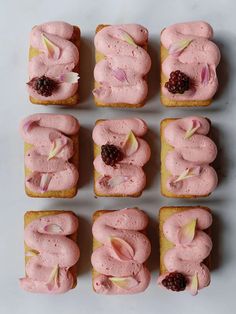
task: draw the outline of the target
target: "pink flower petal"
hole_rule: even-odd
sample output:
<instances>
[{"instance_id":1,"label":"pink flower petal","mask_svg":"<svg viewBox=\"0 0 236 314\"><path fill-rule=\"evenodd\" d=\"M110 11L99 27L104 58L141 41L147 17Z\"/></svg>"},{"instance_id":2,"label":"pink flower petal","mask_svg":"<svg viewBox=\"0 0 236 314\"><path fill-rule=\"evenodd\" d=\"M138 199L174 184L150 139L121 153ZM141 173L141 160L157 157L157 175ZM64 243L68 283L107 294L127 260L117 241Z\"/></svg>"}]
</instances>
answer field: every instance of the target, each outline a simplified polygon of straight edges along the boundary
<instances>
[{"instance_id":1,"label":"pink flower petal","mask_svg":"<svg viewBox=\"0 0 236 314\"><path fill-rule=\"evenodd\" d=\"M120 288L127 290L131 289L137 286L138 285L138 281L135 278L131 277L109 277L109 279L112 283Z\"/></svg>"},{"instance_id":2,"label":"pink flower petal","mask_svg":"<svg viewBox=\"0 0 236 314\"><path fill-rule=\"evenodd\" d=\"M73 84L73 83L77 83L80 77L79 76L77 72L67 72L69 73L62 74L60 75L59 80L61 82Z\"/></svg>"},{"instance_id":3,"label":"pink flower petal","mask_svg":"<svg viewBox=\"0 0 236 314\"><path fill-rule=\"evenodd\" d=\"M112 73L116 79L122 82L127 81L128 81L127 78L126 73L123 69L119 68L115 69L112 69Z\"/></svg>"},{"instance_id":4,"label":"pink flower petal","mask_svg":"<svg viewBox=\"0 0 236 314\"><path fill-rule=\"evenodd\" d=\"M130 156L135 153L138 149L138 147L139 145L137 140L133 132L131 131L130 131L126 138L123 146L123 150L126 155L126 156Z\"/></svg>"},{"instance_id":5,"label":"pink flower petal","mask_svg":"<svg viewBox=\"0 0 236 314\"><path fill-rule=\"evenodd\" d=\"M111 178L107 181L108 186L112 188L113 188L123 183L128 181L129 178L126 176L122 176L123 175L119 176L115 176Z\"/></svg>"},{"instance_id":6,"label":"pink flower petal","mask_svg":"<svg viewBox=\"0 0 236 314\"><path fill-rule=\"evenodd\" d=\"M171 44L168 50L170 55L174 55L178 56L184 49L188 47L188 46L192 41L192 39L182 39L178 41Z\"/></svg>"},{"instance_id":7,"label":"pink flower petal","mask_svg":"<svg viewBox=\"0 0 236 314\"><path fill-rule=\"evenodd\" d=\"M124 240L120 238L116 237L111 237L110 240L111 247L112 247L115 253L119 259L124 261L131 260L132 260L134 255L134 251L130 244L128 243Z\"/></svg>"},{"instance_id":8,"label":"pink flower petal","mask_svg":"<svg viewBox=\"0 0 236 314\"><path fill-rule=\"evenodd\" d=\"M52 159L54 157L59 153L61 152L61 151L67 143L67 138L65 137L61 137L54 139L52 142L52 147L49 153L48 160Z\"/></svg>"},{"instance_id":9,"label":"pink flower petal","mask_svg":"<svg viewBox=\"0 0 236 314\"><path fill-rule=\"evenodd\" d=\"M44 173L41 175L40 188L42 192L46 192L48 189L49 184L52 178L52 175L48 173Z\"/></svg>"},{"instance_id":10,"label":"pink flower petal","mask_svg":"<svg viewBox=\"0 0 236 314\"><path fill-rule=\"evenodd\" d=\"M197 221L196 219L192 219L190 222L180 228L179 232L178 233L178 240L180 244L184 245L188 244L192 242L195 236L196 230Z\"/></svg>"},{"instance_id":11,"label":"pink flower petal","mask_svg":"<svg viewBox=\"0 0 236 314\"><path fill-rule=\"evenodd\" d=\"M60 56L60 48L58 47L52 42L43 34L42 35L42 41L47 51L48 57L48 58L56 60L58 60Z\"/></svg>"},{"instance_id":12,"label":"pink flower petal","mask_svg":"<svg viewBox=\"0 0 236 314\"><path fill-rule=\"evenodd\" d=\"M209 65L207 64L205 64L202 69L201 74L201 84L206 85L209 83L210 77L210 72Z\"/></svg>"},{"instance_id":13,"label":"pink flower petal","mask_svg":"<svg viewBox=\"0 0 236 314\"><path fill-rule=\"evenodd\" d=\"M59 225L55 224L48 224L50 225L46 225L44 228L45 231L49 233L57 234L63 232L63 230Z\"/></svg>"},{"instance_id":14,"label":"pink flower petal","mask_svg":"<svg viewBox=\"0 0 236 314\"><path fill-rule=\"evenodd\" d=\"M26 121L23 126L23 129L26 134L28 131L29 131L33 124L35 124L41 120L39 119L29 119L31 120Z\"/></svg>"}]
</instances>

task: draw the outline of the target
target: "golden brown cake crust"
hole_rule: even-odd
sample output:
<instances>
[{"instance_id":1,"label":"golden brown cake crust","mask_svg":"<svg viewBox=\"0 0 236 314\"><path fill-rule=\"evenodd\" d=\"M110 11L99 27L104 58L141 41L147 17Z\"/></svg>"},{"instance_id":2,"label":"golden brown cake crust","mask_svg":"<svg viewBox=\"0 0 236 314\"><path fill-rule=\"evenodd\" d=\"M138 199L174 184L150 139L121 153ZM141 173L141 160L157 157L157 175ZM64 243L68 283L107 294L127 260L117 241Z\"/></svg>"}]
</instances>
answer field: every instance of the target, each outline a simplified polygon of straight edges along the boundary
<instances>
[{"instance_id":1,"label":"golden brown cake crust","mask_svg":"<svg viewBox=\"0 0 236 314\"><path fill-rule=\"evenodd\" d=\"M64 100L44 100L36 99L31 96L29 96L29 98L30 102L34 104L49 105L56 105L73 106L79 103L79 97L78 88L76 92L73 96L72 96ZM79 26L74 26L74 31L72 35L71 42L75 44L79 52L80 46L80 42L81 32ZM31 46L29 49L29 61L34 55L34 50ZM75 72L79 73L79 62L73 70Z\"/></svg>"},{"instance_id":2,"label":"golden brown cake crust","mask_svg":"<svg viewBox=\"0 0 236 314\"><path fill-rule=\"evenodd\" d=\"M172 206L168 207L164 207L160 208L159 215L159 239L160 259L160 275L164 274L167 270L164 264L164 257L166 253L169 249L172 249L175 245L168 240L166 238L163 232L163 226L166 220L171 216L176 213L193 209L198 208L200 208L207 211L211 213L211 211L208 207L200 206L187 206L179 207ZM210 268L210 254L209 256L204 262L205 265L209 268ZM210 237L211 231L211 227L203 231L206 232Z\"/></svg>"},{"instance_id":3,"label":"golden brown cake crust","mask_svg":"<svg viewBox=\"0 0 236 314\"><path fill-rule=\"evenodd\" d=\"M178 195L171 192L167 190L166 185L167 179L171 176L170 172L166 169L165 162L167 154L172 150L174 150L174 148L165 141L164 132L164 130L167 125L167 124L181 118L166 118L161 121L160 129L161 145L161 194L164 196L172 198L193 198L206 197L210 195L210 194L203 195L199 196L200 195ZM209 122L210 123L210 119L207 119Z\"/></svg>"},{"instance_id":4,"label":"golden brown cake crust","mask_svg":"<svg viewBox=\"0 0 236 314\"><path fill-rule=\"evenodd\" d=\"M76 185L76 186L70 189L62 191L48 191L41 193L31 191L30 189L25 186L25 192L29 197L40 198L72 198L76 196L78 188L78 181ZM68 161L75 165L78 170L79 160L79 134L78 134L71 136L67 136L72 139L73 143L74 150L74 154L72 158ZM33 145L32 144L24 143L24 155L26 155L27 151L33 147ZM25 177L31 173L30 169L29 169L25 167Z\"/></svg>"},{"instance_id":5,"label":"golden brown cake crust","mask_svg":"<svg viewBox=\"0 0 236 314\"><path fill-rule=\"evenodd\" d=\"M49 210L45 211L27 211L24 216L24 229L25 229L27 225L33 221L46 216L56 215L64 213L72 214L73 215L77 218L78 218L75 214L75 213L71 211L55 210ZM72 268L71 266L70 270L74 280L73 289L77 284L77 271L78 263L76 263ZM31 248L27 246L27 245L24 241L25 261L25 266L31 257L26 255L27 252L32 250ZM75 242L77 243L78 239L78 229L77 231L69 236L67 237L69 238Z\"/></svg>"},{"instance_id":6,"label":"golden brown cake crust","mask_svg":"<svg viewBox=\"0 0 236 314\"><path fill-rule=\"evenodd\" d=\"M212 103L212 99L204 100L174 100L170 99L163 95L162 90L162 88L168 79L164 74L162 71L162 64L167 57L168 55L168 51L161 43L160 46L160 96L161 104L162 104L168 107L191 107L208 106Z\"/></svg>"},{"instance_id":7,"label":"golden brown cake crust","mask_svg":"<svg viewBox=\"0 0 236 314\"><path fill-rule=\"evenodd\" d=\"M101 107L105 107L122 108L120 107L127 108L139 108L144 106L145 104L145 99L142 103L138 104L117 103L105 103L101 102L98 98L94 97L94 99L96 106ZM95 62L97 63L106 57L103 54L96 50L95 53ZM96 32L94 33L97 33L105 27L110 26L109 24L99 24L96 29ZM95 89L99 87L99 83L95 81L94 83L94 87ZM146 45L140 46L147 51L147 47L148 43L144 44ZM147 81L147 75L143 78Z\"/></svg>"},{"instance_id":8,"label":"golden brown cake crust","mask_svg":"<svg viewBox=\"0 0 236 314\"><path fill-rule=\"evenodd\" d=\"M95 192L96 196L103 197L138 197L142 195L142 191L138 193L127 195L129 194L112 194L114 195L108 194L102 194L97 191L95 183L99 179L100 175L96 170L94 167L94 194ZM99 155L101 154L101 147L95 143L94 142L93 148L94 146L94 159ZM106 120L102 119L100 119L96 121L95 125L96 125Z\"/></svg>"}]
</instances>

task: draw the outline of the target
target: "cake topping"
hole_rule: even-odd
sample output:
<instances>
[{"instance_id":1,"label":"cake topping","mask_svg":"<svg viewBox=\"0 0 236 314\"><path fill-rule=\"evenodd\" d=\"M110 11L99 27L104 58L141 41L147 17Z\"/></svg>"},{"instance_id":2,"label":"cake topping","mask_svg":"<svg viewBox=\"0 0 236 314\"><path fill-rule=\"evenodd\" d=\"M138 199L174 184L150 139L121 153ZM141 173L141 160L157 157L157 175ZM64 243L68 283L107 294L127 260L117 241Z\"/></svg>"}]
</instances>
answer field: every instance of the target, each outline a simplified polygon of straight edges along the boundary
<instances>
[{"instance_id":1,"label":"cake topping","mask_svg":"<svg viewBox=\"0 0 236 314\"><path fill-rule=\"evenodd\" d=\"M35 78L34 78L28 83L27 84L33 88L39 94L45 97L47 97L51 96L53 92L56 88L57 86L57 82L44 75L43 76Z\"/></svg>"},{"instance_id":2,"label":"cake topping","mask_svg":"<svg viewBox=\"0 0 236 314\"><path fill-rule=\"evenodd\" d=\"M165 78L169 78L171 73L178 70L185 74L191 81L183 80L179 90L176 84L168 84L162 87L162 93L169 99L178 101L207 100L213 97L218 87L218 81L216 73L216 68L220 60L220 52L218 46L211 41L213 34L212 28L208 23L200 21L184 23L176 24L165 28L161 34L161 43L169 53L162 64L162 71Z\"/></svg>"},{"instance_id":3,"label":"cake topping","mask_svg":"<svg viewBox=\"0 0 236 314\"><path fill-rule=\"evenodd\" d=\"M215 189L217 184L217 175L214 169L209 164L215 160L217 153L217 148L213 141L207 136L210 128L210 125L207 119L200 117L185 117L187 118L177 119L168 123L164 130L164 135L166 142L174 148L167 153L165 163L166 168L171 175L168 178L166 184L167 189L174 194L181 195L207 195Z\"/></svg>"},{"instance_id":4,"label":"cake topping","mask_svg":"<svg viewBox=\"0 0 236 314\"><path fill-rule=\"evenodd\" d=\"M211 213L204 209L200 208L194 208L175 213L168 218L166 220L163 225L163 231L165 238L173 244L173 247L166 251L163 260L167 273L171 273L170 277L165 274L161 275L158 280L159 283L168 289L180 291L186 287L193 295L197 294L197 291L209 285L210 281L210 272L208 268L204 263L204 261L210 254L212 247L212 242L210 237L203 230L208 229L212 223L212 217ZM181 275L176 276L175 273L181 273ZM182 275L185 279L183 281Z\"/></svg>"},{"instance_id":5,"label":"cake topping","mask_svg":"<svg viewBox=\"0 0 236 314\"><path fill-rule=\"evenodd\" d=\"M95 182L95 189L99 194L114 195L121 195L140 193L145 186L146 181L146 177L142 167L150 159L150 146L141 138L147 131L147 127L144 121L137 119L124 119L122 120L105 120L98 123L96 125L93 132L93 139L96 144L102 147L108 144L117 147L112 150L111 157L107 149L96 157L94 161L94 165L95 169L99 175ZM122 160L119 158L121 157L119 152L122 152Z\"/></svg>"},{"instance_id":6,"label":"cake topping","mask_svg":"<svg viewBox=\"0 0 236 314\"><path fill-rule=\"evenodd\" d=\"M51 22L36 26L32 30L30 36L30 50L29 73L30 84L28 84L28 88L30 96L36 99L52 101L50 100L64 100L74 95L78 88L78 77L77 73L73 72L79 61L79 54L78 49L75 44L71 41L74 31L74 27L68 23L62 22Z\"/></svg>"},{"instance_id":7,"label":"cake topping","mask_svg":"<svg viewBox=\"0 0 236 314\"><path fill-rule=\"evenodd\" d=\"M106 294L128 294L137 293L145 290L149 284L150 278L150 273L144 265L151 251L151 246L149 240L142 232L146 227L148 223L148 218L146 214L139 209L131 208L127 208L121 210L104 213L95 220L92 230L94 238L101 244L92 254L91 261L94 268L97 273L93 281L93 285L96 292Z\"/></svg>"},{"instance_id":8,"label":"cake topping","mask_svg":"<svg viewBox=\"0 0 236 314\"><path fill-rule=\"evenodd\" d=\"M139 104L147 97L148 87L144 76L149 72L151 65L151 60L149 55L143 47L147 43L148 37L148 31L143 26L134 24L125 24L123 25L115 25L107 26L98 31L94 40L96 50L106 57L102 59L95 65L94 74L95 79L98 84L93 92L94 96L100 101L104 103L116 103Z\"/></svg>"},{"instance_id":9,"label":"cake topping","mask_svg":"<svg viewBox=\"0 0 236 314\"><path fill-rule=\"evenodd\" d=\"M63 191L75 187L78 180L78 171L76 166L69 161L74 155L74 147L72 139L69 136L78 134L79 129L79 125L77 120L73 117L69 115L39 114L35 114L28 117L22 121L20 131L25 142L32 145L25 155L25 166L28 171L25 180L26 187L31 191L38 193L44 193L48 191Z\"/></svg>"},{"instance_id":10,"label":"cake topping","mask_svg":"<svg viewBox=\"0 0 236 314\"><path fill-rule=\"evenodd\" d=\"M80 255L79 249L76 243L67 237L75 232L78 228L78 220L76 216L70 213L61 213L56 215L48 215L32 221L25 227L25 242L29 251L38 252L37 254L27 254L26 273L26 277L21 279L20 280L20 284L23 289L31 292L55 294L63 293L71 289L74 283L74 278L71 272L70 268L77 263Z\"/></svg>"},{"instance_id":11,"label":"cake topping","mask_svg":"<svg viewBox=\"0 0 236 314\"><path fill-rule=\"evenodd\" d=\"M173 273L169 273L162 281L162 285L166 288L177 292L185 290L187 282L185 276L182 274L178 272L171 272Z\"/></svg>"},{"instance_id":12,"label":"cake topping","mask_svg":"<svg viewBox=\"0 0 236 314\"><path fill-rule=\"evenodd\" d=\"M171 72L170 75L169 81L165 83L165 87L167 88L170 93L175 94L177 93L182 94L189 89L190 84L190 80L189 77L182 72L178 70Z\"/></svg>"},{"instance_id":13,"label":"cake topping","mask_svg":"<svg viewBox=\"0 0 236 314\"><path fill-rule=\"evenodd\" d=\"M101 155L102 159L106 165L112 166L113 167L115 166L117 162L121 161L123 158L123 154L121 150L116 146L111 144L104 144L106 145L102 145L101 150Z\"/></svg>"}]
</instances>

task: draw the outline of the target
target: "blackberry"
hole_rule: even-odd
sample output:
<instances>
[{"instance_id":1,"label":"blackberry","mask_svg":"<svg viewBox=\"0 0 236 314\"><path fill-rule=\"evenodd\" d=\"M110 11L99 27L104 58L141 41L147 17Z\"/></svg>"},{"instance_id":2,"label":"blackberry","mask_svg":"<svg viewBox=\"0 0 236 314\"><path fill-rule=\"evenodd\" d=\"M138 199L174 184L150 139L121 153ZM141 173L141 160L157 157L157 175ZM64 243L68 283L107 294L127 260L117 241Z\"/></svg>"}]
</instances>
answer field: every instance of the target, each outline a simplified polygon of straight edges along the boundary
<instances>
[{"instance_id":1,"label":"blackberry","mask_svg":"<svg viewBox=\"0 0 236 314\"><path fill-rule=\"evenodd\" d=\"M165 87L167 88L170 93L175 94L182 94L190 88L190 80L188 76L182 72L178 70L171 72L170 75L169 81L165 83Z\"/></svg>"},{"instance_id":2,"label":"blackberry","mask_svg":"<svg viewBox=\"0 0 236 314\"><path fill-rule=\"evenodd\" d=\"M101 155L103 162L107 165L114 167L116 163L122 160L123 158L123 154L120 149L116 146L111 144L104 144L106 145L102 145L101 150Z\"/></svg>"},{"instance_id":3,"label":"blackberry","mask_svg":"<svg viewBox=\"0 0 236 314\"><path fill-rule=\"evenodd\" d=\"M168 289L172 290L177 292L185 290L187 283L185 276L181 273L175 272L173 272L168 275L162 280L162 285Z\"/></svg>"},{"instance_id":4,"label":"blackberry","mask_svg":"<svg viewBox=\"0 0 236 314\"><path fill-rule=\"evenodd\" d=\"M37 91L37 93L45 97L48 97L52 95L52 93L55 89L57 84L55 81L48 77L44 75L43 76L34 78L28 83L33 89Z\"/></svg>"}]
</instances>

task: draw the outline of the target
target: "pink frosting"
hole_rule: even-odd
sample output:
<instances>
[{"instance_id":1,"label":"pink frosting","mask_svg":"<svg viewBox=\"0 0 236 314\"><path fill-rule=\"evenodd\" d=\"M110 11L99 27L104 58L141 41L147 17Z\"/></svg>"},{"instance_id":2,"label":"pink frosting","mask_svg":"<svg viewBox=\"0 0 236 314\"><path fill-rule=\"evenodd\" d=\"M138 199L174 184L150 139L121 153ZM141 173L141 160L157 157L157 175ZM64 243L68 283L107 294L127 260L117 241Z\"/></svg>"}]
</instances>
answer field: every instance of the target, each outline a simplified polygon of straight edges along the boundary
<instances>
[{"instance_id":1,"label":"pink frosting","mask_svg":"<svg viewBox=\"0 0 236 314\"><path fill-rule=\"evenodd\" d=\"M96 50L103 54L106 58L97 63L95 67L94 74L95 80L101 85L96 89L93 92L96 98L105 103L122 103L137 104L142 102L147 97L148 87L144 77L149 72L151 65L151 60L149 54L140 45L146 44L148 37L148 33L147 29L140 25L132 24L128 24L124 25L117 25L105 27L96 34L94 41ZM130 40L131 38L131 43L127 41L127 35Z\"/></svg>"},{"instance_id":2,"label":"pink frosting","mask_svg":"<svg viewBox=\"0 0 236 314\"><path fill-rule=\"evenodd\" d=\"M58 82L62 75L72 71L79 62L79 52L75 44L70 41L74 30L73 26L67 23L58 21L59 22L51 22L36 26L32 30L30 36L30 46L42 52L38 55L33 57L29 62L29 78L31 79L45 75ZM76 92L78 87L78 83L73 83L61 82L51 96L45 97L39 94L30 86L28 86L29 94L34 98L42 100L63 100L73 96ZM43 42L43 35L58 48L60 52L58 58L53 58L48 56L48 52Z\"/></svg>"},{"instance_id":3,"label":"pink frosting","mask_svg":"<svg viewBox=\"0 0 236 314\"><path fill-rule=\"evenodd\" d=\"M75 118L69 115L43 114L35 114L26 118L21 122L20 131L25 142L33 145L34 146L25 153L25 166L33 172L25 178L25 184L30 190L38 193L42 193L48 191L57 191L66 190L76 186L79 176L77 168L68 160L74 155L73 141L68 136L77 134L79 130L79 123ZM48 160L49 152L53 149L55 141L58 141L58 152L54 157ZM43 177L47 176L47 183L43 184Z\"/></svg>"},{"instance_id":4,"label":"pink frosting","mask_svg":"<svg viewBox=\"0 0 236 314\"><path fill-rule=\"evenodd\" d=\"M92 264L95 270L100 273L94 280L93 285L96 292L104 294L130 294L144 291L148 287L150 280L150 274L148 270L143 264L149 257L151 250L151 246L149 240L144 234L140 232L146 228L148 223L148 217L143 211L133 208L127 208L121 210L103 214L94 222L92 230L93 236L103 245L94 251L91 258ZM131 246L133 250L133 254L129 258L124 259L117 255L112 246L110 240L113 237L118 238L123 240ZM129 278L132 284L127 287L122 287L118 286L111 281L112 277L125 278Z\"/></svg>"},{"instance_id":5,"label":"pink frosting","mask_svg":"<svg viewBox=\"0 0 236 314\"><path fill-rule=\"evenodd\" d=\"M190 89L183 94L172 94L163 85L162 90L163 94L170 99L177 100L206 100L212 98L216 91L218 86L218 82L216 74L216 68L220 60L220 52L218 47L211 40L213 36L213 31L211 26L205 22L200 21L194 22L176 24L164 29L161 35L161 42L164 47L170 51L172 50L173 46L182 41L180 40L191 40L190 44L184 49L178 53L170 53L162 64L162 70L165 76L169 78L171 72L174 71L179 70L186 74L190 78L193 83ZM202 75L206 68L209 73L209 79L202 81Z\"/></svg>"},{"instance_id":6,"label":"pink frosting","mask_svg":"<svg viewBox=\"0 0 236 314\"><path fill-rule=\"evenodd\" d=\"M69 290L73 287L74 281L70 268L77 263L80 255L79 249L76 243L67 237L77 231L78 227L78 220L75 215L68 213L63 213L61 214L46 216L33 221L25 227L25 242L30 248L39 252L36 256L31 256L26 265L26 277L21 279L20 280L20 286L25 290L31 292L54 294L63 293ZM50 283L50 276L55 266L59 266L57 280L53 279Z\"/></svg>"},{"instance_id":7,"label":"pink frosting","mask_svg":"<svg viewBox=\"0 0 236 314\"><path fill-rule=\"evenodd\" d=\"M167 189L171 192L178 195L206 195L210 193L216 188L218 180L216 172L209 164L215 160L217 153L217 148L213 141L205 135L209 133L210 125L206 118L192 116L176 120L170 123L165 127L164 136L168 144L175 148L167 154L165 164L167 169L171 174L167 181ZM193 127L194 123L197 124L199 123L199 127L193 135L189 138L184 138L187 130ZM191 176L191 177L176 182L177 178L188 168Z\"/></svg>"},{"instance_id":8,"label":"pink frosting","mask_svg":"<svg viewBox=\"0 0 236 314\"><path fill-rule=\"evenodd\" d=\"M164 263L168 272L180 272L188 279L187 289L190 289L192 277L197 273L198 283L198 289L201 289L209 285L210 281L210 272L206 265L202 263L210 254L212 247L212 242L210 237L206 233L202 231L210 227L212 223L212 215L206 210L199 208L195 208L174 214L166 220L163 226L163 231L166 238L175 245L173 248L167 251L164 257ZM182 227L187 224L193 219L197 220L195 235L192 241L188 244L181 244L179 241L179 233ZM167 274L164 274L159 277L158 282L160 284Z\"/></svg>"},{"instance_id":9,"label":"pink frosting","mask_svg":"<svg viewBox=\"0 0 236 314\"><path fill-rule=\"evenodd\" d=\"M122 152L127 134L131 131L133 132L138 142L138 149L128 157L124 152L124 158L114 167L109 166L104 163L100 155L98 155L94 161L94 166L96 170L100 175L99 179L95 183L96 190L101 194L112 195L124 194L129 195L141 192L144 188L146 184L146 176L142 168L145 163L149 160L151 154L149 144L141 138L147 131L147 125L142 119L134 119L112 120L106 120L97 124L93 131L93 139L96 144L100 146L108 143L113 144L120 148ZM107 181L112 178L121 178L120 185L118 180L117 184L110 186Z\"/></svg>"}]
</instances>

